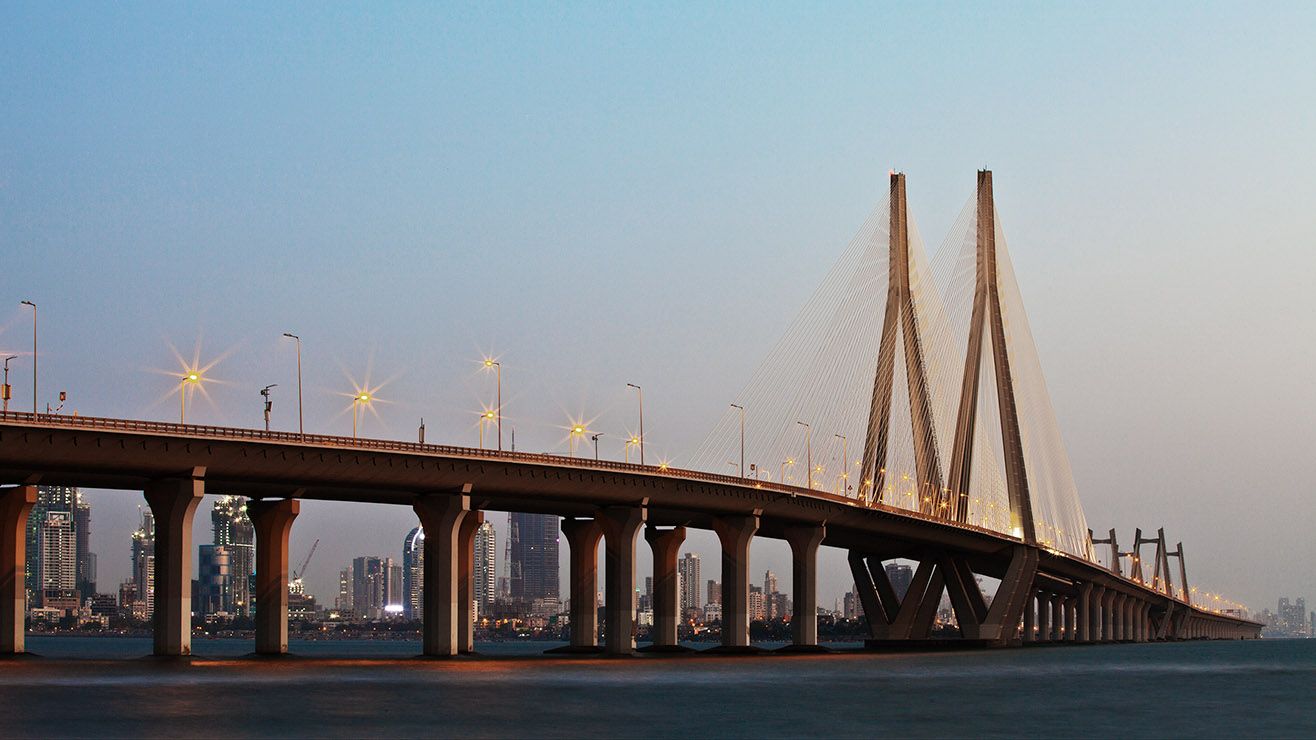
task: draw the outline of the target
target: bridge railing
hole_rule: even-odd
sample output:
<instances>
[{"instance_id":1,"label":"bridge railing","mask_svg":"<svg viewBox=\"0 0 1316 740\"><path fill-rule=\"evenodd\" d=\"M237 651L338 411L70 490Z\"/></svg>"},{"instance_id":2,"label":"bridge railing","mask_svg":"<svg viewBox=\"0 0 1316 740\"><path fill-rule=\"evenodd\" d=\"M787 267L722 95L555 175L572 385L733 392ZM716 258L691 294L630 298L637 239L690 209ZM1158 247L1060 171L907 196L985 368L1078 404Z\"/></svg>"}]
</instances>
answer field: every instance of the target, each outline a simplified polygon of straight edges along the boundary
<instances>
[{"instance_id":1,"label":"bridge railing","mask_svg":"<svg viewBox=\"0 0 1316 740\"><path fill-rule=\"evenodd\" d=\"M923 513L919 511L813 489L774 482L672 467L665 464L647 465L542 453L518 452L404 441L243 428L88 416L8 411L0 413L0 421L38 427L97 429L120 432L307 445L345 449L382 451L556 465L569 467L663 476L696 481L775 491L791 496L809 496L847 505L882 511L1009 539L1018 539L992 529Z\"/></svg>"}]
</instances>

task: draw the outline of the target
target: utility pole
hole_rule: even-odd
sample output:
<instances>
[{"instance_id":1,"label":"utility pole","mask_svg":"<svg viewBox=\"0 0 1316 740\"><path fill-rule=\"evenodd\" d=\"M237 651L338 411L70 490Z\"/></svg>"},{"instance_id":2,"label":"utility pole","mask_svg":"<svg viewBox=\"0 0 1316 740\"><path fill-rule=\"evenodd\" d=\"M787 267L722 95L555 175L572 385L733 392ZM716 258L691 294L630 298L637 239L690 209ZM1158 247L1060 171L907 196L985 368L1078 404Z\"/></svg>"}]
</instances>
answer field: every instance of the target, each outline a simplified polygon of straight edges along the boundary
<instances>
[{"instance_id":1,"label":"utility pole","mask_svg":"<svg viewBox=\"0 0 1316 740\"><path fill-rule=\"evenodd\" d=\"M3 399L3 411L7 414L9 402L12 394L12 389L8 381L9 371L9 363L12 359L16 359L17 356L9 356L4 359L3 370L3 384L0 388L0 395Z\"/></svg>"},{"instance_id":2,"label":"utility pole","mask_svg":"<svg viewBox=\"0 0 1316 740\"><path fill-rule=\"evenodd\" d=\"M735 404L730 404L731 408L739 409L740 413L740 462L739 469L741 478L745 479L745 457L744 453L745 431L745 410L743 406Z\"/></svg>"},{"instance_id":3,"label":"utility pole","mask_svg":"<svg viewBox=\"0 0 1316 740\"><path fill-rule=\"evenodd\" d=\"M272 408L271 389L278 384L270 384L261 389L260 393L264 400L264 416L265 430L268 434L270 430L271 414Z\"/></svg>"}]
</instances>

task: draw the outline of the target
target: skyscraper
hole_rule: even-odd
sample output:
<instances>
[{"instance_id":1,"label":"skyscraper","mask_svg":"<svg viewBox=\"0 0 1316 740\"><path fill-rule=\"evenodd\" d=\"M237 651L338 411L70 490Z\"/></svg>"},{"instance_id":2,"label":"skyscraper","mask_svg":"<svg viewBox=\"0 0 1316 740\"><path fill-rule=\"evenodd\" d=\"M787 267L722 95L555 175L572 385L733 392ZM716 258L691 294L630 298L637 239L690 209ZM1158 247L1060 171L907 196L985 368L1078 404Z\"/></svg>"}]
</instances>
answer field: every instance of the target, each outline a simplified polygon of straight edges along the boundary
<instances>
[{"instance_id":1,"label":"skyscraper","mask_svg":"<svg viewBox=\"0 0 1316 740\"><path fill-rule=\"evenodd\" d=\"M44 589L41 574L43 567L62 567L54 564L47 566L43 565L39 543L41 528L48 521L47 514L51 512L63 512L68 514L70 519L70 531L76 539L75 523L71 521L78 504L78 493L76 488L59 486L38 486L38 500L31 510L25 528L25 543L26 561L24 577L26 590L33 605L42 603ZM76 550L71 556L74 562L75 576L75 584L69 588L76 588L76 561L77 555Z\"/></svg>"},{"instance_id":2,"label":"skyscraper","mask_svg":"<svg viewBox=\"0 0 1316 740\"><path fill-rule=\"evenodd\" d=\"M135 618L148 619L152 617L154 604L154 560L155 526L152 513L147 509L142 511L140 528L132 534L131 556L135 603L121 606L126 606Z\"/></svg>"},{"instance_id":3,"label":"skyscraper","mask_svg":"<svg viewBox=\"0 0 1316 740\"><path fill-rule=\"evenodd\" d=\"M497 596L496 543L496 534L491 522L485 521L477 528L474 540L473 591L477 615L484 615L490 613L490 606Z\"/></svg>"},{"instance_id":4,"label":"skyscraper","mask_svg":"<svg viewBox=\"0 0 1316 740\"><path fill-rule=\"evenodd\" d=\"M885 566L885 572L898 599L903 600L911 585L913 571L909 565L892 562Z\"/></svg>"},{"instance_id":5,"label":"skyscraper","mask_svg":"<svg viewBox=\"0 0 1316 740\"><path fill-rule=\"evenodd\" d=\"M251 593L251 583L255 565L254 528L247 514L245 498L237 496L222 496L215 502L212 513L213 544L225 548L229 555L229 590L232 600L232 612L238 616L251 616L254 606Z\"/></svg>"},{"instance_id":6,"label":"skyscraper","mask_svg":"<svg viewBox=\"0 0 1316 740\"><path fill-rule=\"evenodd\" d=\"M700 597L701 573L701 565L699 555L688 552L683 554L677 565L679 613L682 620L687 619L691 611L701 609L703 605Z\"/></svg>"},{"instance_id":7,"label":"skyscraper","mask_svg":"<svg viewBox=\"0 0 1316 740\"><path fill-rule=\"evenodd\" d=\"M75 499L73 511L73 525L76 544L77 571L76 578L76 587L84 601L96 594L97 567L96 556L90 549L91 519L91 507L84 499L81 491L75 489Z\"/></svg>"},{"instance_id":8,"label":"skyscraper","mask_svg":"<svg viewBox=\"0 0 1316 740\"><path fill-rule=\"evenodd\" d=\"M391 558L365 556L354 559L352 567L352 604L354 615L359 619L380 619L392 615L399 615L404 612L403 589L403 568Z\"/></svg>"},{"instance_id":9,"label":"skyscraper","mask_svg":"<svg viewBox=\"0 0 1316 740\"><path fill-rule=\"evenodd\" d=\"M209 544L198 546L197 588L193 596L194 610L204 617L218 612L232 613L233 601L231 592L230 561L228 550L221 546Z\"/></svg>"},{"instance_id":10,"label":"skyscraper","mask_svg":"<svg viewBox=\"0 0 1316 740\"><path fill-rule=\"evenodd\" d=\"M404 603L404 616L409 619L417 619L421 617L423 605L424 567L424 530L420 527L415 527L404 537L402 563Z\"/></svg>"},{"instance_id":11,"label":"skyscraper","mask_svg":"<svg viewBox=\"0 0 1316 740\"><path fill-rule=\"evenodd\" d=\"M67 610L78 608L80 602L77 587L77 545L73 525L73 515L72 511L48 510L38 529L38 539L40 594L41 606Z\"/></svg>"},{"instance_id":12,"label":"skyscraper","mask_svg":"<svg viewBox=\"0 0 1316 740\"><path fill-rule=\"evenodd\" d=\"M509 587L511 599L524 602L559 599L559 544L558 539L559 517L553 515L512 513L509 518L511 529L509 537Z\"/></svg>"}]
</instances>

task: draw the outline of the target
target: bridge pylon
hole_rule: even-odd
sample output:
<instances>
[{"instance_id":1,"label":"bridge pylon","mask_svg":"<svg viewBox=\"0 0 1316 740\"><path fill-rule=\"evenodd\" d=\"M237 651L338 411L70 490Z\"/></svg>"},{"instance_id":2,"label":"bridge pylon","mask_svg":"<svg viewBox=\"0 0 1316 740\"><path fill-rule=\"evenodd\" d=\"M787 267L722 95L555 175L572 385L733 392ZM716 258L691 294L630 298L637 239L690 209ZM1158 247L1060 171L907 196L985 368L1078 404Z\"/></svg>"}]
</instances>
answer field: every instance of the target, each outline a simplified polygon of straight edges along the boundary
<instances>
[{"instance_id":1,"label":"bridge pylon","mask_svg":"<svg viewBox=\"0 0 1316 740\"><path fill-rule=\"evenodd\" d=\"M931 397L918 317L911 288L911 273L905 179L904 173L891 173L890 178L890 211L888 276L887 297L862 462L862 486L867 500L881 501L885 485L891 420L897 334L902 336L911 420L919 510L927 515L942 512L948 507L937 448Z\"/></svg>"},{"instance_id":2,"label":"bridge pylon","mask_svg":"<svg viewBox=\"0 0 1316 740\"><path fill-rule=\"evenodd\" d=\"M990 329L990 342L995 374L1012 534L1031 544L1037 541L1017 409L999 290L996 242L996 224L991 171L979 170L977 180L977 237L975 287L962 388L949 472L949 488L956 497L956 518L963 523L967 520L984 336Z\"/></svg>"}]
</instances>

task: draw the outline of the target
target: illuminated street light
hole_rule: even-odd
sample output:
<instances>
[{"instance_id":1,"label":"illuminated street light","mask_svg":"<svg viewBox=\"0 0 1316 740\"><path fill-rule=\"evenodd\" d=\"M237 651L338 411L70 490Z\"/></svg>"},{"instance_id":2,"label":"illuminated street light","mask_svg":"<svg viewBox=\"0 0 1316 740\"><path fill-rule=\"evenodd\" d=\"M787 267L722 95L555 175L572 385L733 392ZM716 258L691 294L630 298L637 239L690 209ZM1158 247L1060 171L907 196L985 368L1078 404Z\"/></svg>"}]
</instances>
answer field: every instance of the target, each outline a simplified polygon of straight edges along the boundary
<instances>
[{"instance_id":1,"label":"illuminated street light","mask_svg":"<svg viewBox=\"0 0 1316 740\"><path fill-rule=\"evenodd\" d=\"M199 385L202 379L198 372L194 371L189 371L180 377L180 424L185 424L186 397L189 385Z\"/></svg>"},{"instance_id":2,"label":"illuminated street light","mask_svg":"<svg viewBox=\"0 0 1316 740\"><path fill-rule=\"evenodd\" d=\"M637 447L640 442L640 437L632 435L626 441L624 447L625 462L629 465L629 452L632 447Z\"/></svg>"},{"instance_id":3,"label":"illuminated street light","mask_svg":"<svg viewBox=\"0 0 1316 740\"><path fill-rule=\"evenodd\" d=\"M797 424L806 427L806 459L807 479L807 488L812 490L812 477L813 471L811 457L811 425L807 423L797 420Z\"/></svg>"},{"instance_id":4,"label":"illuminated street light","mask_svg":"<svg viewBox=\"0 0 1316 740\"><path fill-rule=\"evenodd\" d=\"M846 464L848 455L847 438L845 435L837 434L833 436L842 439L842 460L841 485L841 495L848 495L848 490L847 486L848 480L848 472Z\"/></svg>"},{"instance_id":5,"label":"illuminated street light","mask_svg":"<svg viewBox=\"0 0 1316 740\"><path fill-rule=\"evenodd\" d=\"M37 384L38 380L37 369L37 362L38 358L37 349L37 306L34 302L27 300L22 300L20 305L26 305L31 307L33 314L33 420L37 420L38 406L38 391Z\"/></svg>"},{"instance_id":6,"label":"illuminated street light","mask_svg":"<svg viewBox=\"0 0 1316 740\"><path fill-rule=\"evenodd\" d=\"M639 441L640 463L641 467L645 464L644 445L643 404L643 392L641 387L635 384L627 383L628 387L636 389L639 395Z\"/></svg>"},{"instance_id":7,"label":"illuminated street light","mask_svg":"<svg viewBox=\"0 0 1316 740\"><path fill-rule=\"evenodd\" d=\"M497 385L496 414L496 420L498 431L498 450L502 452L502 444L501 423L502 417L501 412L502 408L501 399L501 364L497 361L491 358L485 358L483 366L487 369L492 368L496 371Z\"/></svg>"},{"instance_id":8,"label":"illuminated street light","mask_svg":"<svg viewBox=\"0 0 1316 740\"><path fill-rule=\"evenodd\" d=\"M298 377L298 401L299 435L304 442L305 438L303 414L302 375L301 350L301 340L299 336L285 332L282 336L294 339L296 343L297 371Z\"/></svg>"},{"instance_id":9,"label":"illuminated street light","mask_svg":"<svg viewBox=\"0 0 1316 740\"><path fill-rule=\"evenodd\" d=\"M570 456L574 457L576 441L577 437L581 437L588 431L584 425L580 424L573 424L570 429L569 436L569 444Z\"/></svg>"},{"instance_id":10,"label":"illuminated street light","mask_svg":"<svg viewBox=\"0 0 1316 740\"><path fill-rule=\"evenodd\" d=\"M795 460L789 457L781 463L780 472L780 480L784 485L787 481L786 472L786 467L793 467L795 464Z\"/></svg>"},{"instance_id":11,"label":"illuminated street light","mask_svg":"<svg viewBox=\"0 0 1316 740\"><path fill-rule=\"evenodd\" d=\"M368 392L360 392L353 397L352 415L353 419L353 439L357 439L357 422L358 406L368 404L372 398Z\"/></svg>"},{"instance_id":12,"label":"illuminated street light","mask_svg":"<svg viewBox=\"0 0 1316 740\"><path fill-rule=\"evenodd\" d=\"M487 423L493 424L496 417L494 410L486 410L480 415L479 422L479 447L482 451L484 448L484 431L486 422Z\"/></svg>"}]
</instances>

